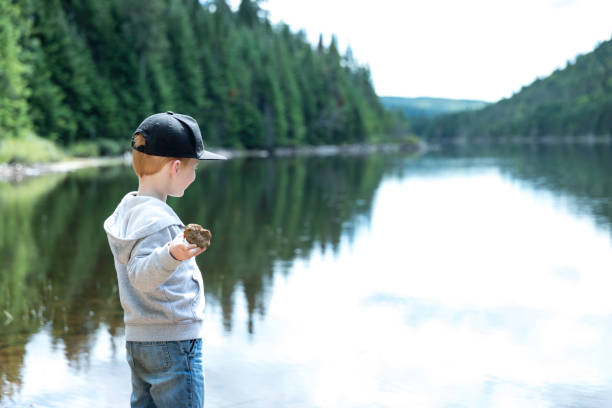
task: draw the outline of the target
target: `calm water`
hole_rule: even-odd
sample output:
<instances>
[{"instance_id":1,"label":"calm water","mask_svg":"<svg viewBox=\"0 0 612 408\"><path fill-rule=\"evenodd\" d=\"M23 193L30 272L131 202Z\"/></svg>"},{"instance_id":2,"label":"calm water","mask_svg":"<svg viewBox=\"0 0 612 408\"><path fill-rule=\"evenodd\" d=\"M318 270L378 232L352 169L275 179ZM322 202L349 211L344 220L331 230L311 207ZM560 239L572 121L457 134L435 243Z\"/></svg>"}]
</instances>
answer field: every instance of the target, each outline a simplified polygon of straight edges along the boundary
<instances>
[{"instance_id":1,"label":"calm water","mask_svg":"<svg viewBox=\"0 0 612 408\"><path fill-rule=\"evenodd\" d=\"M204 273L207 301L205 361L207 407L324 407L612 407L612 148L605 147L540 146L439 152L416 158L393 155L287 159L243 160L205 164L184 198L168 201L185 222L197 222L213 230L213 246L197 259ZM0 183L0 407L128 407L130 383L115 272L101 223L124 194L137 186L129 168L115 167L33 179L18 184Z\"/></svg>"}]
</instances>

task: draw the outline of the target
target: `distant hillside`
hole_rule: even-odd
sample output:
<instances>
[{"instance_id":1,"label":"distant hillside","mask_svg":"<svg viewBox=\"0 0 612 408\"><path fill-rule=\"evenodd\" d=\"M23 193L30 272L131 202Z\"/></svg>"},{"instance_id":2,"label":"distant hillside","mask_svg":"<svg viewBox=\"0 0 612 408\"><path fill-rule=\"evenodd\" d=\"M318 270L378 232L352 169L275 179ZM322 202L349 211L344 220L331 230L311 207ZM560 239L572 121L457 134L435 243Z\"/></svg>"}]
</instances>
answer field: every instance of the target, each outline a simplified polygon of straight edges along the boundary
<instances>
[{"instance_id":1,"label":"distant hillside","mask_svg":"<svg viewBox=\"0 0 612 408\"><path fill-rule=\"evenodd\" d=\"M458 112L468 110L474 110L482 108L489 104L488 102L472 100L465 100L422 97L414 98L394 97L380 97L383 106L390 109L401 111L409 118L422 117L434 117L442 114Z\"/></svg>"},{"instance_id":2,"label":"distant hillside","mask_svg":"<svg viewBox=\"0 0 612 408\"><path fill-rule=\"evenodd\" d=\"M503 99L478 111L446 115L421 124L419 129L414 129L416 133L434 138L473 137L487 137L491 138L507 136L514 137L553 137L595 135L612 135L612 39L600 44L594 51L578 57L563 69L559 69L544 79L538 79L508 99Z\"/></svg>"}]
</instances>

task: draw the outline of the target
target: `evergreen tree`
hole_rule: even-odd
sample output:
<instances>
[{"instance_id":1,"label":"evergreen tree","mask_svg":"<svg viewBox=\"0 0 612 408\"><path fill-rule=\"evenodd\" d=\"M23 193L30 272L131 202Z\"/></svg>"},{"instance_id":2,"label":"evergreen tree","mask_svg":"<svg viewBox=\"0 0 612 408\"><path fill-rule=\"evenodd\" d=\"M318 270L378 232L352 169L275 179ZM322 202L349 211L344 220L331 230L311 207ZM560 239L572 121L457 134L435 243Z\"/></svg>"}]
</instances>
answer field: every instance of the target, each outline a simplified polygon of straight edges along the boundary
<instances>
[{"instance_id":1,"label":"evergreen tree","mask_svg":"<svg viewBox=\"0 0 612 408\"><path fill-rule=\"evenodd\" d=\"M193 25L181 0L170 0L168 12L168 35L171 64L169 68L173 74L169 77L173 79L177 97L172 109L180 112L184 112L196 117L200 116L205 110L207 103L201 66L196 54L194 59L193 51L197 46Z\"/></svg>"},{"instance_id":2,"label":"evergreen tree","mask_svg":"<svg viewBox=\"0 0 612 408\"><path fill-rule=\"evenodd\" d=\"M248 27L252 28L256 26L259 21L259 17L258 15L260 11L258 0L241 0L241 2L238 11L238 18L241 23Z\"/></svg>"},{"instance_id":3,"label":"evergreen tree","mask_svg":"<svg viewBox=\"0 0 612 408\"><path fill-rule=\"evenodd\" d=\"M281 94L285 96L286 101L284 104L284 120L287 124L287 144L294 145L299 145L304 143L306 130L304 124L302 103L295 74L296 69L291 63L286 34L282 33L285 35L275 37L275 44L277 56L278 74L280 81ZM284 26L283 31L288 30L288 26Z\"/></svg>"},{"instance_id":4,"label":"evergreen tree","mask_svg":"<svg viewBox=\"0 0 612 408\"><path fill-rule=\"evenodd\" d=\"M28 27L25 23L20 8L10 0L0 0L0 141L6 137L15 137L24 134L30 127L30 122L28 116L28 103L29 89L26 79L28 66L24 60L26 55L22 45L27 33Z\"/></svg>"},{"instance_id":5,"label":"evergreen tree","mask_svg":"<svg viewBox=\"0 0 612 408\"><path fill-rule=\"evenodd\" d=\"M58 0L51 0L33 6L31 11L34 23L34 28L32 34L32 46L35 51L31 100L32 115L37 129L44 130L40 135L66 143L75 141L78 127L77 119L73 109L88 105L87 95L90 85L76 72L82 68L75 60L79 58L79 53L72 48L69 36L70 28L64 12ZM82 84L84 89L78 88Z\"/></svg>"}]
</instances>

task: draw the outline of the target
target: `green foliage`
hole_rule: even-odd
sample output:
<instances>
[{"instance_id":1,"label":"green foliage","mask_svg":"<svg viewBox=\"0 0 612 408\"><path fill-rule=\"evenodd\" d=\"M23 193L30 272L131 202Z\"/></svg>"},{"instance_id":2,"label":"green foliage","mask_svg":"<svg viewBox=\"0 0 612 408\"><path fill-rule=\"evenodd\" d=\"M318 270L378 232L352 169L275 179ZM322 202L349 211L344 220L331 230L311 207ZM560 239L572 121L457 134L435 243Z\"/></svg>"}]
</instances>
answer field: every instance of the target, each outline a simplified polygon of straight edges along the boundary
<instances>
[{"instance_id":1,"label":"green foliage","mask_svg":"<svg viewBox=\"0 0 612 408\"><path fill-rule=\"evenodd\" d=\"M118 155L126 151L129 146L129 143L123 144L115 140L103 138L77 141L69 146L68 150L71 155L77 157L115 156Z\"/></svg>"},{"instance_id":2,"label":"green foliage","mask_svg":"<svg viewBox=\"0 0 612 408\"><path fill-rule=\"evenodd\" d=\"M533 138L553 138L592 135L612 135L612 39L600 44L593 52L577 57L574 63L569 62L565 68L557 70L547 78L537 80L522 89L510 98L488 106L478 111L447 115L425 123L421 123L414 128L420 133L432 138L444 139L457 137L474 138L524 137Z\"/></svg>"},{"instance_id":3,"label":"green foliage","mask_svg":"<svg viewBox=\"0 0 612 408\"><path fill-rule=\"evenodd\" d=\"M41 138L32 134L27 134L19 138L5 138L0 141L0 163L19 163L28 164L40 162L52 162L59 161L66 158L66 154L54 143L50 140Z\"/></svg>"},{"instance_id":4,"label":"green foliage","mask_svg":"<svg viewBox=\"0 0 612 408\"><path fill-rule=\"evenodd\" d=\"M357 64L350 55L340 56L335 37L327 47L322 41L315 51L302 33L292 33L286 25L272 26L257 0L243 0L237 11L233 12L225 0L202 2L198 0L46 0L14 1L0 0L0 31L2 50L0 61L0 85L9 84L0 90L0 129L2 134L18 135L22 128L63 144L79 155L90 155L103 146L98 139L125 141L143 118L155 112L171 110L192 115L200 123L206 143L218 146L272 149L278 146L375 141L385 127L383 109L373 90L368 69Z\"/></svg>"},{"instance_id":5,"label":"green foliage","mask_svg":"<svg viewBox=\"0 0 612 408\"><path fill-rule=\"evenodd\" d=\"M69 146L71 147L69 149L71 155L77 157L95 157L99 155L100 151L99 147L96 143L89 141L78 141Z\"/></svg>"},{"instance_id":6,"label":"green foliage","mask_svg":"<svg viewBox=\"0 0 612 408\"><path fill-rule=\"evenodd\" d=\"M27 71L27 65L23 62L28 56L22 46L23 39L29 29L29 25L22 23L23 17L18 6L12 0L0 0L0 140L11 135L18 136L29 130L30 124L27 115L27 98L30 92L25 79Z\"/></svg>"},{"instance_id":7,"label":"green foliage","mask_svg":"<svg viewBox=\"0 0 612 408\"><path fill-rule=\"evenodd\" d=\"M104 138L97 138L94 142L98 145L99 151L100 156L116 156L120 154L124 153L130 149L130 141L118 141L110 139Z\"/></svg>"}]
</instances>

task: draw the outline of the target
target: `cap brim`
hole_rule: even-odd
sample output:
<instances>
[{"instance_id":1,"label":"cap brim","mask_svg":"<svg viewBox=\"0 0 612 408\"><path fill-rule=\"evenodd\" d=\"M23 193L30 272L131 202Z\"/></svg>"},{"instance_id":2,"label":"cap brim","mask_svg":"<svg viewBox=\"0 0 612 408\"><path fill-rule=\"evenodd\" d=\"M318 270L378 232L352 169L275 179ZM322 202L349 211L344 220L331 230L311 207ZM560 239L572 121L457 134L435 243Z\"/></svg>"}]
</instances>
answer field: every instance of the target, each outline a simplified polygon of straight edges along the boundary
<instances>
[{"instance_id":1,"label":"cap brim","mask_svg":"<svg viewBox=\"0 0 612 408\"><path fill-rule=\"evenodd\" d=\"M228 160L225 156L207 151L204 150L199 154L198 159L201 160Z\"/></svg>"}]
</instances>

